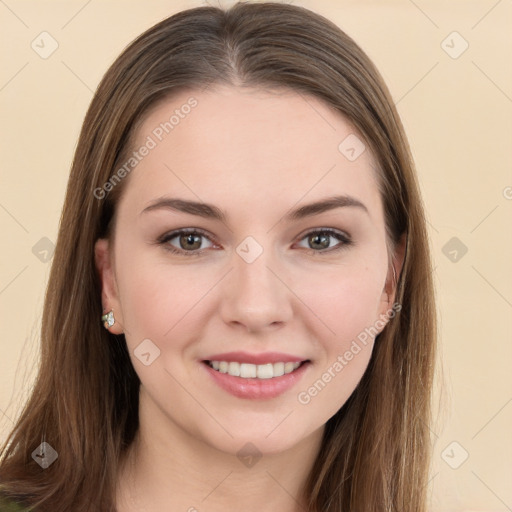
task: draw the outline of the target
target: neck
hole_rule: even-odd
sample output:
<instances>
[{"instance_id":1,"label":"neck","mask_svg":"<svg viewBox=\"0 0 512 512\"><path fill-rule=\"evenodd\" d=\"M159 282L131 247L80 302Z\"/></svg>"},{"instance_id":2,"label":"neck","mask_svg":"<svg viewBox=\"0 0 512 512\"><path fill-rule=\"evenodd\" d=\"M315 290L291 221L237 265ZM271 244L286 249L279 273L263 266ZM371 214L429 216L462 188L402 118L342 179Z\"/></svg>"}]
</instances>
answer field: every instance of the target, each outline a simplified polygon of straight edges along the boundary
<instances>
[{"instance_id":1,"label":"neck","mask_svg":"<svg viewBox=\"0 0 512 512\"><path fill-rule=\"evenodd\" d=\"M262 512L279 510L283 512L302 512L307 509L301 494L321 444L323 427L284 452L263 455L257 460L221 451L182 429L168 418L164 421L155 421L153 405L141 400L139 413L140 425L137 436L122 461L116 502L117 512L176 510L187 512L223 512L242 508L247 512Z\"/></svg>"}]
</instances>

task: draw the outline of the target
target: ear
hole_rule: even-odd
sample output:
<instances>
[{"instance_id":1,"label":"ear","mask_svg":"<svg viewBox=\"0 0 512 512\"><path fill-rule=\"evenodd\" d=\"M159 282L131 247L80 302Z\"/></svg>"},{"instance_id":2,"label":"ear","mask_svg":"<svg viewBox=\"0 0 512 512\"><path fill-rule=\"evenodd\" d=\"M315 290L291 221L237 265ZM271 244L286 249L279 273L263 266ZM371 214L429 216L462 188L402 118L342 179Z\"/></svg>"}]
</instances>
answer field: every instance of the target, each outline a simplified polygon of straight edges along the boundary
<instances>
[{"instance_id":1,"label":"ear","mask_svg":"<svg viewBox=\"0 0 512 512\"><path fill-rule=\"evenodd\" d=\"M387 301L390 307L394 304L399 281L405 258L407 242L407 235L404 233L394 248L393 252L390 255L390 262L385 289L388 297Z\"/></svg>"},{"instance_id":2,"label":"ear","mask_svg":"<svg viewBox=\"0 0 512 512\"><path fill-rule=\"evenodd\" d=\"M122 313L119 300L114 268L114 260L112 252L110 249L110 241L107 239L98 239L95 244L95 263L99 276L101 284L101 298L103 306L103 315L113 310L115 322L108 330L114 334L123 334L123 322Z\"/></svg>"},{"instance_id":3,"label":"ear","mask_svg":"<svg viewBox=\"0 0 512 512\"><path fill-rule=\"evenodd\" d=\"M394 307L398 284L405 259L407 240L406 234L403 234L398 242L392 251L389 251L389 260L388 271L384 288L382 294L380 311L381 317L385 317L384 326L386 325L389 320L389 312Z\"/></svg>"}]
</instances>

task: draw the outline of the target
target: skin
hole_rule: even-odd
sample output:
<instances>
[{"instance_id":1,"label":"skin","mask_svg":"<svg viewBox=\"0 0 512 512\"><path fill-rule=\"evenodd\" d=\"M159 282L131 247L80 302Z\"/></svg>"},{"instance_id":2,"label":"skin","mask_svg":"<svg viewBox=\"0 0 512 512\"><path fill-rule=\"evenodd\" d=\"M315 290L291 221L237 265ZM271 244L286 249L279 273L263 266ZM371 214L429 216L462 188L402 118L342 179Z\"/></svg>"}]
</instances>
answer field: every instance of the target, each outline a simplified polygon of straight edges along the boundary
<instances>
[{"instance_id":1,"label":"skin","mask_svg":"<svg viewBox=\"0 0 512 512\"><path fill-rule=\"evenodd\" d=\"M139 434L119 474L118 511L145 510L221 511L237 509L242 502L245 511L300 511L299 495L320 446L324 426L353 392L368 364L373 346L372 338L308 404L300 403L297 396L318 381L366 327L374 326L392 306L394 293L381 197L378 190L374 159L368 150L351 162L337 149L341 141L356 131L341 115L319 100L289 91L269 91L221 86L203 91L186 91L150 110L139 130L133 148L139 148L160 124L192 96L199 102L129 174L118 207L113 240L100 239L96 245L96 262L102 282L102 300L106 310L114 309L116 321L110 332L124 333L132 361L141 381ZM300 356L312 363L294 388L273 399L251 400L234 397L213 383L200 361L212 354L240 350L252 353L277 351ZM141 212L162 195L214 204L226 213L226 223L164 208ZM162 235L181 228L198 228L212 236L199 238L201 255L173 254L157 241ZM354 197L367 207L344 206L298 220L283 220L289 210L320 199L342 194ZM308 232L326 227L349 234L353 243L345 245L333 236L327 239L328 247L342 247L329 252L309 242ZM235 251L247 236L253 237L264 252L250 264ZM147 367L133 353L145 338L159 348L161 354ZM236 453L250 441L263 457L252 467L246 467ZM186 252L178 236L165 243ZM403 252L398 247L394 256L398 275Z\"/></svg>"}]
</instances>

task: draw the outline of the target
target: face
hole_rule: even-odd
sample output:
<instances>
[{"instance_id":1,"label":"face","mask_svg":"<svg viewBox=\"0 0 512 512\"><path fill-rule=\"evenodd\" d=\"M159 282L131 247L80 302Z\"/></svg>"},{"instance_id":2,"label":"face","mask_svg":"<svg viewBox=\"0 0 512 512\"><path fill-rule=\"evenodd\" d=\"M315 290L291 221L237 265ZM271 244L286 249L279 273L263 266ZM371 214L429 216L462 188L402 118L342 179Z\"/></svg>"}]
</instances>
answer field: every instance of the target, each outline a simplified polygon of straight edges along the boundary
<instances>
[{"instance_id":1,"label":"face","mask_svg":"<svg viewBox=\"0 0 512 512\"><path fill-rule=\"evenodd\" d=\"M319 100L295 93L219 87L181 93L151 110L138 131L132 150L138 152L118 205L113 239L97 241L96 257L103 284L103 304L114 311L116 320L111 332L124 332L132 361L141 381L141 410L151 416L151 423L191 437L219 450L234 453L249 441L263 453L276 453L306 441L321 432L328 419L340 409L357 386L369 362L376 334L383 329L392 304L391 275L382 203L378 188L376 166L370 150L363 150L354 128L338 113Z\"/></svg>"}]
</instances>

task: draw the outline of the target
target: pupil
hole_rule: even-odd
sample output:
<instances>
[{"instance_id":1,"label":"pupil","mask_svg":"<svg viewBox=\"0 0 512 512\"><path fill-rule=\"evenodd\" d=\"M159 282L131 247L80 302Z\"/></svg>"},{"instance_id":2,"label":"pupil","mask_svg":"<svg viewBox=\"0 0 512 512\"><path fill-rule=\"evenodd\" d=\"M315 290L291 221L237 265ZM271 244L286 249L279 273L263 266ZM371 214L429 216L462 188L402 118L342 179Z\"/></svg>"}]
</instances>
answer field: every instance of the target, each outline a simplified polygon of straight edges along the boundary
<instances>
[{"instance_id":1,"label":"pupil","mask_svg":"<svg viewBox=\"0 0 512 512\"><path fill-rule=\"evenodd\" d=\"M199 248L201 244L199 238L201 238L197 235L191 234L185 234L187 235L182 235L181 238L182 246L184 245L185 247L195 249L195 248ZM194 241L195 243L196 246L194 246Z\"/></svg>"},{"instance_id":2,"label":"pupil","mask_svg":"<svg viewBox=\"0 0 512 512\"><path fill-rule=\"evenodd\" d=\"M310 237L310 241L313 245L317 244L321 248L327 248L329 245L329 235L323 234L319 235L314 235Z\"/></svg>"}]
</instances>

